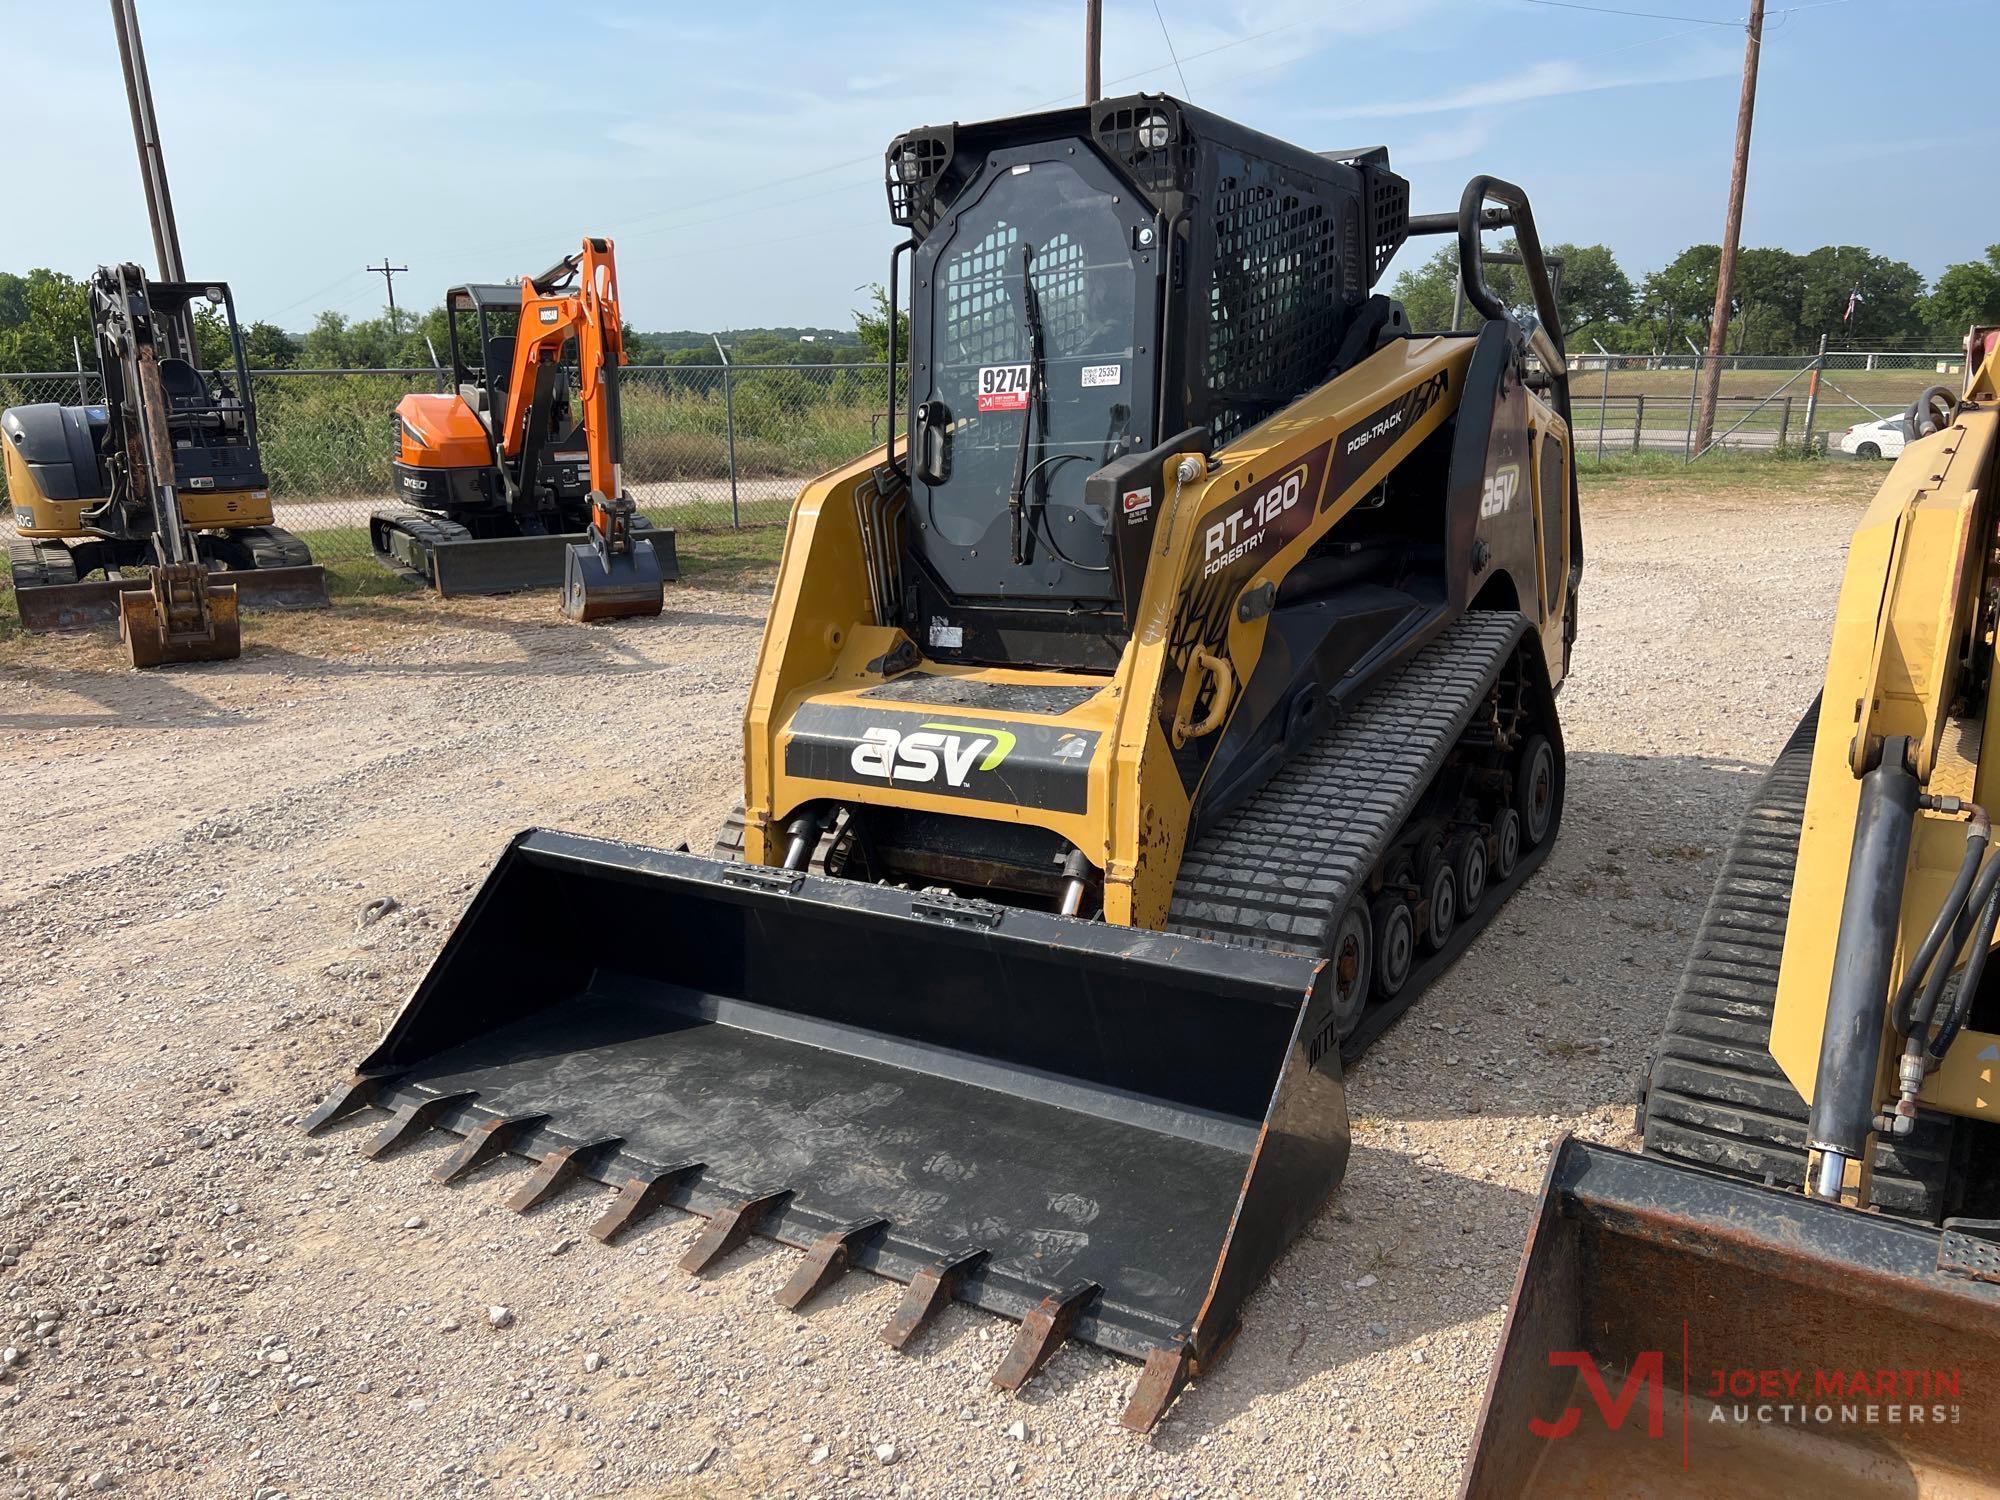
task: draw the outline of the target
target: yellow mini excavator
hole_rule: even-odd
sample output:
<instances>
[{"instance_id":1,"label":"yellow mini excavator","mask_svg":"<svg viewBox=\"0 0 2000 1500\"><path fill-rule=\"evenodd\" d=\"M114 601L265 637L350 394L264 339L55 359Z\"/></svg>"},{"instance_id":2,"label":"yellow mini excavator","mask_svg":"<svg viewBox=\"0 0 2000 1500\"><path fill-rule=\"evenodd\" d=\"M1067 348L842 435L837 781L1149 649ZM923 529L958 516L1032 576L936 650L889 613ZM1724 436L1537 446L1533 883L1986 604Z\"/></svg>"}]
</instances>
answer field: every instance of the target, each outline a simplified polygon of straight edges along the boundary
<instances>
[{"instance_id":1,"label":"yellow mini excavator","mask_svg":"<svg viewBox=\"0 0 2000 1500\"><path fill-rule=\"evenodd\" d=\"M1992 849L1991 815L2000 805L2000 757L1987 761L1983 740L2000 732L1994 665L2000 614L2000 328L1972 335L1962 391L1934 386L1911 407L1912 441L1862 519L1850 548L1821 695L1777 760L1728 851L1646 1081L1639 1157L1570 1139L1557 1151L1503 1338L1466 1481L1467 1495L1992 1496L2000 1489L2000 982L1988 962L2000 916L2000 853Z\"/></svg>"},{"instance_id":2,"label":"yellow mini excavator","mask_svg":"<svg viewBox=\"0 0 2000 1500\"><path fill-rule=\"evenodd\" d=\"M708 1218L684 1265L699 1274L754 1232L807 1252L780 1300L796 1308L851 1266L909 1284L884 1338L901 1348L952 1298L1021 1321L995 1382L1017 1390L1068 1337L1145 1362L1124 1420L1142 1429L1225 1347L1258 1280L1336 1187L1349 1153L1342 1069L1486 924L1554 840L1565 781L1555 702L1574 634L1581 555L1561 329L1527 198L1509 183L1475 178L1455 213L1413 218L1385 150L1314 155L1161 95L907 133L888 147L885 184L911 282L909 386L899 406L893 350L888 405L907 437L811 482L794 506L743 729L745 802L708 855L533 830L513 842L387 1037L307 1123L317 1129L371 1106L394 1114L369 1149L379 1156L440 1127L465 1138L437 1172L450 1181L509 1151L538 1163L512 1202L526 1210L578 1177L616 1189L594 1233L610 1241L665 1204ZM1455 234L1475 331L1419 334L1373 286L1409 234ZM1481 230L1513 228L1537 303L1532 322L1499 302L1482 279ZM590 910L594 919L552 930L547 910Z\"/></svg>"},{"instance_id":3,"label":"yellow mini excavator","mask_svg":"<svg viewBox=\"0 0 2000 1500\"><path fill-rule=\"evenodd\" d=\"M275 525L269 488L259 454L255 404L229 288L218 282L149 281L137 265L98 268L89 286L89 305L104 400L95 406L21 405L0 413L0 439L15 530L8 551L17 607L27 630L66 629L118 621L135 665L234 657L240 650L238 603L261 607L326 606L326 578L302 541ZM233 364L226 370L203 369L194 338L194 314L202 306L224 320Z\"/></svg>"}]
</instances>

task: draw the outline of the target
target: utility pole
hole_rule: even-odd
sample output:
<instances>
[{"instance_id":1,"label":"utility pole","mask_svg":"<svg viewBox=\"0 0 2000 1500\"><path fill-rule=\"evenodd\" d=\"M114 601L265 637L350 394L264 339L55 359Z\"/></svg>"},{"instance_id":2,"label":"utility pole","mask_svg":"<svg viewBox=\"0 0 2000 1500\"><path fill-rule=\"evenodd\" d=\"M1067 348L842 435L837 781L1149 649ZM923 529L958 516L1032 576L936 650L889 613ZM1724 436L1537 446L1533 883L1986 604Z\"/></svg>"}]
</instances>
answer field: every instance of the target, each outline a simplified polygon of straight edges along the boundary
<instances>
[{"instance_id":1,"label":"utility pole","mask_svg":"<svg viewBox=\"0 0 2000 1500\"><path fill-rule=\"evenodd\" d=\"M1729 198L1720 257L1717 293L1710 329L1708 356L1702 375L1700 408L1692 452L1705 452L1712 435L1719 390L1722 357L1726 351L1739 246L1766 0L1750 0L1746 46Z\"/></svg>"},{"instance_id":2,"label":"utility pole","mask_svg":"<svg viewBox=\"0 0 2000 1500\"><path fill-rule=\"evenodd\" d=\"M1086 0L1084 99L1085 105L1093 105L1101 100L1101 54L1102 0Z\"/></svg>"},{"instance_id":3,"label":"utility pole","mask_svg":"<svg viewBox=\"0 0 2000 1500\"><path fill-rule=\"evenodd\" d=\"M379 265L365 265L363 270L384 275L387 292L389 314L393 333L400 331L393 289L393 278L395 274L407 272L407 266L391 266L385 254L383 263Z\"/></svg>"}]
</instances>

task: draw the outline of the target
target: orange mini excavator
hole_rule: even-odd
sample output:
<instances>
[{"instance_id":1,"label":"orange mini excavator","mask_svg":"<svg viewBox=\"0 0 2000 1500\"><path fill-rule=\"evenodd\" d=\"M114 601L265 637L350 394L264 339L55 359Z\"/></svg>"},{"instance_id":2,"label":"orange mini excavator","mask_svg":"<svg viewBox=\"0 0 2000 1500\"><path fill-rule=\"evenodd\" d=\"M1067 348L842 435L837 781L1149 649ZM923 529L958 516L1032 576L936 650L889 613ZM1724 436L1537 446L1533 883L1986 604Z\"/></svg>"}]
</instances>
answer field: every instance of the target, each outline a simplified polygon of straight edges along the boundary
<instances>
[{"instance_id":1,"label":"orange mini excavator","mask_svg":"<svg viewBox=\"0 0 2000 1500\"><path fill-rule=\"evenodd\" d=\"M455 391L406 395L396 408L399 455L393 466L402 505L371 516L371 544L383 562L446 594L497 593L562 584L564 613L576 621L661 613L664 580L677 576L672 533L640 517L623 486L618 375L624 356L612 241L586 237L577 253L516 285L466 284L446 293L447 323Z\"/></svg>"}]
</instances>

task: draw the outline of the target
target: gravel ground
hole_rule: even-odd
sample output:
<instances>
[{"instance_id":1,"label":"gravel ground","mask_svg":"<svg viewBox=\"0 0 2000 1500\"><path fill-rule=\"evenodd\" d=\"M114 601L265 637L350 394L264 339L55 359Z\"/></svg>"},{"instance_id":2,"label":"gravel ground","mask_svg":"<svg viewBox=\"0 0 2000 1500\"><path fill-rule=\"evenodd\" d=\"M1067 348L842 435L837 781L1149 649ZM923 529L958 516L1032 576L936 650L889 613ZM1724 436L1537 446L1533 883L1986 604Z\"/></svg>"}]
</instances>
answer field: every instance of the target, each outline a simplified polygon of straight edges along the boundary
<instances>
[{"instance_id":1,"label":"gravel ground","mask_svg":"<svg viewBox=\"0 0 2000 1500\"><path fill-rule=\"evenodd\" d=\"M451 1189L429 1183L443 1140L378 1164L358 1159L371 1124L307 1141L295 1121L369 1045L423 972L473 887L514 830L535 823L656 842L703 841L735 796L739 714L764 607L761 587L678 589L662 620L583 630L561 625L547 600L379 606L253 623L241 662L136 676L101 642L0 641L0 733L15 832L0 900L0 1495L499 1495L1440 1494L1454 1485L1550 1147L1564 1129L1628 1144L1633 1089L1730 824L1816 686L1844 545L1870 476L1814 468L1795 485L1620 481L1588 492L1584 635L1562 704L1570 752L1570 810L1552 858L1442 983L1352 1073L1356 1149L1346 1182L1256 1298L1232 1354L1145 1439L1114 1423L1137 1368L1088 1348L1067 1348L1018 1401L988 1386L1013 1326L957 1307L906 1357L874 1338L901 1289L853 1275L800 1318L772 1304L796 1254L761 1241L704 1284L673 1269L700 1221L667 1213L613 1251L579 1238L602 1199L579 1190L526 1217L500 1206L528 1169L513 1162Z\"/></svg>"}]
</instances>

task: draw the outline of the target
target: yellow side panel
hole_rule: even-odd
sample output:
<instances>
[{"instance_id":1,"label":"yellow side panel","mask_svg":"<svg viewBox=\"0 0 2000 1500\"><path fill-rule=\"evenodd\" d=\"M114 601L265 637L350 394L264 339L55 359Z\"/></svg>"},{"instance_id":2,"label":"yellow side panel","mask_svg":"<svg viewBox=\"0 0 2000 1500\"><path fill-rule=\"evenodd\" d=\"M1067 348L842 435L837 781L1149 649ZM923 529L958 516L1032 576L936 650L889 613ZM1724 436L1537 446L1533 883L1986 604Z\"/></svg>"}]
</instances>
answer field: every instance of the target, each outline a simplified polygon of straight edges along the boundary
<instances>
[{"instance_id":1,"label":"yellow side panel","mask_svg":"<svg viewBox=\"0 0 2000 1500\"><path fill-rule=\"evenodd\" d=\"M776 735L788 718L792 701L806 684L823 680L833 672L851 632L873 623L866 560L855 502L857 490L874 482L873 473L886 459L886 449L879 449L809 483L796 501L789 519L771 606L752 681L744 725L746 861L757 864L774 862L765 847L771 819L787 810L778 804Z\"/></svg>"},{"instance_id":2,"label":"yellow side panel","mask_svg":"<svg viewBox=\"0 0 2000 1500\"><path fill-rule=\"evenodd\" d=\"M77 534L81 526L80 515L87 501L52 501L43 496L34 482L27 464L11 444L0 443L0 462L4 462L9 507L16 530L26 536L59 537Z\"/></svg>"},{"instance_id":3,"label":"yellow side panel","mask_svg":"<svg viewBox=\"0 0 2000 1500\"><path fill-rule=\"evenodd\" d=\"M178 496L184 524L191 529L198 530L272 525L274 518L269 490L212 492L208 491L180 490Z\"/></svg>"},{"instance_id":4,"label":"yellow side panel","mask_svg":"<svg viewBox=\"0 0 2000 1500\"><path fill-rule=\"evenodd\" d=\"M2000 767L1988 772L1979 755L1983 728L1950 719L1962 633L1976 617L1981 554L1971 530L1980 505L1980 477L1993 471L1996 416L1988 411L1968 413L1957 426L1908 446L1853 536L1833 630L1771 1034L1771 1054L1805 1100L1812 1097L1860 793L1855 760L1870 740L1904 735L1915 746L1918 776L1933 795L1977 796L1989 809L2000 796ZM1961 862L1965 831L1962 821L1919 814L1903 899L1897 969L1922 938ZM1991 722L2000 694L1989 694L1987 710ZM1974 1039L1968 1033L1954 1048L1955 1055Z\"/></svg>"}]
</instances>

